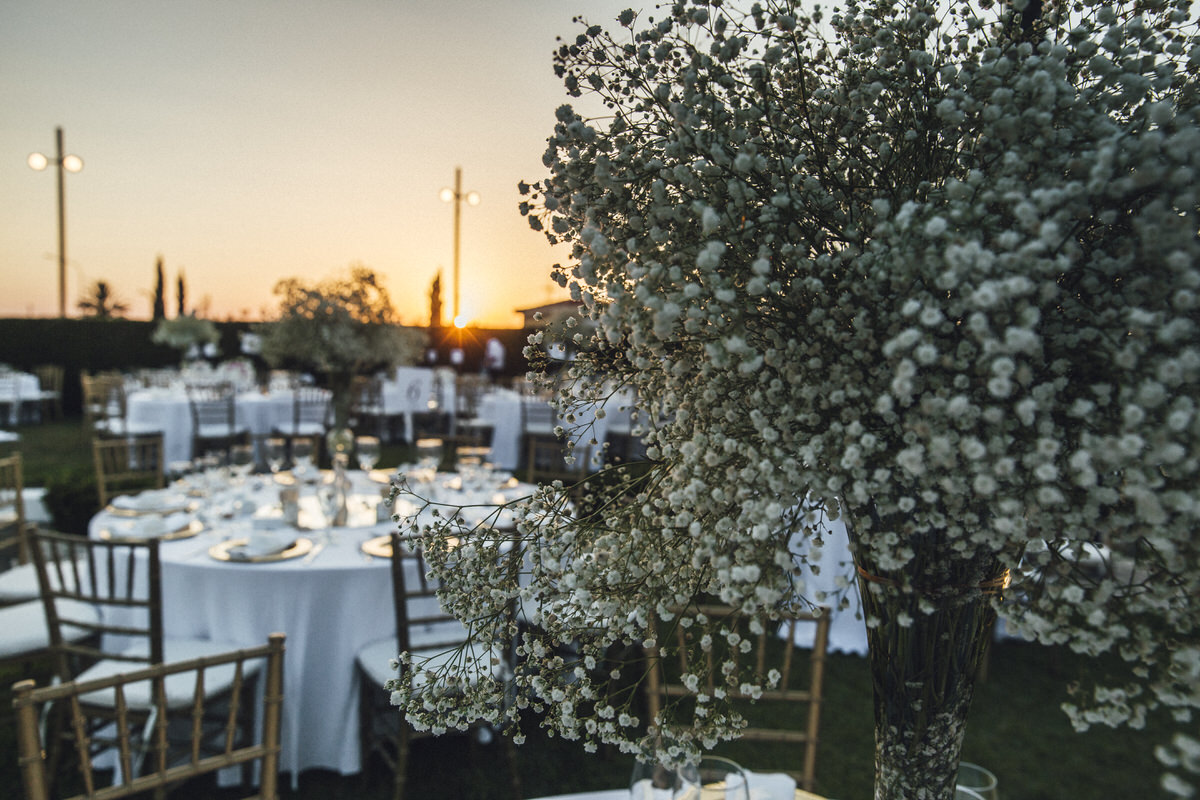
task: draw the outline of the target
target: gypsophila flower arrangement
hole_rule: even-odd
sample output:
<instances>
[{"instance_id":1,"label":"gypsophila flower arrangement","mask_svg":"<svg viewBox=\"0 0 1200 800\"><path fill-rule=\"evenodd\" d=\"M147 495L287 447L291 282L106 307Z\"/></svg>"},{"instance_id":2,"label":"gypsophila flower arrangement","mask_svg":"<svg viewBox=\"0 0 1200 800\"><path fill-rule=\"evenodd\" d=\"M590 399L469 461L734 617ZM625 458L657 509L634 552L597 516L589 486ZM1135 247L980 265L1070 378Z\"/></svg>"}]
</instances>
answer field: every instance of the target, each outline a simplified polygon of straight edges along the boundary
<instances>
[{"instance_id":1,"label":"gypsophila flower arrangement","mask_svg":"<svg viewBox=\"0 0 1200 800\"><path fill-rule=\"evenodd\" d=\"M197 353L204 345L215 345L219 340L219 332L212 321L198 317L193 313L182 314L172 319L161 319L152 335L152 341L157 344L164 344L185 353L194 349Z\"/></svg>"},{"instance_id":2,"label":"gypsophila flower arrangement","mask_svg":"<svg viewBox=\"0 0 1200 800\"><path fill-rule=\"evenodd\" d=\"M1130 668L1125 683L1078 691L1067 709L1078 726L1143 722L1157 708L1185 721L1200 703L1200 449L1199 230L1200 42L1188 2L991 3L847 2L829 15L780 0L739 9L718 0L694 0L662 7L660 19L622 13L619 34L589 25L557 52L554 66L572 94L598 97L608 114L590 119L563 105L545 159L551 176L523 189L531 225L573 245L572 263L555 271L595 330L577 359L555 377L564 413L621 385L638 395L649 464L609 470L582 487L547 486L523 507L514 533L466 528L452 516L425 530L433 570L447 582L443 600L484 640L518 637L517 704L456 684L455 703L432 703L424 685L451 685L409 663L395 683L395 700L415 726L461 725L480 716L503 722L532 707L561 735L681 761L739 731L718 697L703 697L703 715L670 706L656 720L638 720L633 690L643 663L604 658L666 626L721 636L720 626L690 610L701 597L716 597L769 621L804 600L790 543L797 532L820 545L817 507L846 519L862 592L876 685L876 798L950 798L974 680L997 610L1025 635L1087 653L1117 652ZM510 608L523 606L539 635L522 637ZM741 681L734 666L718 663L719 681ZM571 658L552 645L575 642ZM449 549L448 536L474 545Z\"/></svg>"}]
</instances>

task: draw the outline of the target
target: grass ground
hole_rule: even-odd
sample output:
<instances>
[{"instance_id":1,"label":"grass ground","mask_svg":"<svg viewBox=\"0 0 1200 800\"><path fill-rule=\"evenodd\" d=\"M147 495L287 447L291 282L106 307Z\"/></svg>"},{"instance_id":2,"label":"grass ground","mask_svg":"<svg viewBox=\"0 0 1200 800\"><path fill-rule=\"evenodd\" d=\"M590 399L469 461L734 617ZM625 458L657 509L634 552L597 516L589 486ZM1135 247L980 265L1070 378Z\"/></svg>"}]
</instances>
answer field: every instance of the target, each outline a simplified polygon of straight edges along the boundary
<instances>
[{"instance_id":1,"label":"grass ground","mask_svg":"<svg viewBox=\"0 0 1200 800\"><path fill-rule=\"evenodd\" d=\"M1078 800L1085 798L1152 798L1164 795L1157 787L1160 769L1151 752L1166 736L1152 724L1145 732L1102 730L1076 734L1059 708L1071 680L1100 666L1061 649L1009 641L993 648L987 680L977 687L962 758L987 767L998 775L1001 796L1006 800ZM865 658L833 654L828 662L817 772L818 792L842 800L860 800L872 797L873 766L871 685ZM501 747L480 744L469 737L449 736L414 742L410 761L408 797L416 799L479 800L509 797ZM517 750L524 797L626 786L633 762L613 752L589 757L575 743L543 737L530 719L528 741ZM27 483L32 486L65 469L89 467L90 453L78 420L21 429ZM286 775L283 797L292 800L372 800L390 797L390 774L374 760L359 776L342 776L316 769L302 773L295 791ZM34 663L0 672L0 798L20 798L8 687L19 677L48 678L46 664ZM766 771L783 768L796 761L796 754L770 750L758 745L731 743L718 750L751 768ZM234 797L203 783L184 785L171 796L178 798ZM405 452L399 447L386 448L380 465L399 463Z\"/></svg>"}]
</instances>

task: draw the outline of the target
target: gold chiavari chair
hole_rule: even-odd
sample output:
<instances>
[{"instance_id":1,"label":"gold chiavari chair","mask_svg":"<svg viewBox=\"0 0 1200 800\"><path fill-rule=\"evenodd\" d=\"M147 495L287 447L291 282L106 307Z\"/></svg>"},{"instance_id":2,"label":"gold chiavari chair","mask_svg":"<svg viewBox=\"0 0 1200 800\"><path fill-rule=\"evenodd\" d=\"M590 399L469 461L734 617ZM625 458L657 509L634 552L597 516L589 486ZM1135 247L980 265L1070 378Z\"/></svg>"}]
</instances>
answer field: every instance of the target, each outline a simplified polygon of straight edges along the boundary
<instances>
[{"instance_id":1,"label":"gold chiavari chair","mask_svg":"<svg viewBox=\"0 0 1200 800\"><path fill-rule=\"evenodd\" d=\"M149 488L160 488L164 487L163 437L161 433L123 438L97 438L93 440L93 456L100 507L106 507L113 496L127 490L139 490Z\"/></svg>"},{"instance_id":2,"label":"gold chiavari chair","mask_svg":"<svg viewBox=\"0 0 1200 800\"><path fill-rule=\"evenodd\" d=\"M434 671L454 659L460 659L474 671L471 680L482 680L490 676L506 677L511 674L511 652L488 648L485 653L476 646L465 646L469 632L464 624L443 610L437 597L440 584L427 573L418 537L403 536L393 531L391 535L391 571L397 635L368 644L359 651L356 659L361 678L361 736L364 763L373 754L378 754L394 772L393 800L402 800L405 790L409 746L414 737L434 735L416 732L390 704L385 683L398 674L390 668L390 661L402 651L412 653L413 669ZM504 736L503 744L510 771L509 777L516 797L520 797L520 784L512 741Z\"/></svg>"},{"instance_id":3,"label":"gold chiavari chair","mask_svg":"<svg viewBox=\"0 0 1200 800\"><path fill-rule=\"evenodd\" d=\"M675 624L673 633L662 631L652 637L657 642L659 634L674 642L674 663L667 663L658 647L649 648L646 693L650 723L670 705L686 715L687 699L697 693L679 682L679 676L688 673L691 659L705 659L710 681L698 689L711 695L715 688L713 666L728 660L741 665L751 657L755 681L766 687L769 670L779 670L779 679L773 688L764 689L753 702L759 706L788 704L795 707L785 714L771 715L771 719L795 720L800 724L793 729L767 724L762 713L756 713L749 696L740 691L740 683L722 687L750 722L739 738L746 741L786 744L789 754L797 744L803 747L803 766L801 770L785 769L804 791L813 792L830 611L820 608L818 613L796 613L783 620L783 631L767 623L756 633L750 630L750 619L734 607L717 604L702 604L694 609L719 622L723 630L739 633L742 639L753 643L749 654L730 647L725 639L714 635L709 646L701 648L696 629ZM815 636L807 659L795 657L801 650L794 645L797 625L815 625ZM800 676L801 686L793 685L802 670L794 670L800 661L807 661L807 677ZM750 768L772 767L776 765L744 764Z\"/></svg>"},{"instance_id":4,"label":"gold chiavari chair","mask_svg":"<svg viewBox=\"0 0 1200 800\"><path fill-rule=\"evenodd\" d=\"M68 718L67 734L75 754L82 791L69 796L74 800L89 798L120 798L151 791L162 797L169 786L231 767L250 765L257 761L261 767L256 799L273 800L277 798L284 634L270 635L267 644L176 662L164 663L89 680L78 680L38 689L32 679L15 683L13 704L17 714L17 745L26 800L47 800L67 794L52 794L53 767L47 764L48 749L40 734L39 711L48 704L64 709ZM99 788L96 775L97 742L90 733L93 721L89 709L97 704L116 709L110 740L101 744L115 754L118 766L113 786ZM246 735L242 718L254 705L254 686L247 678L260 672L264 661L266 683L261 707L262 741ZM218 710L210 707L207 689L213 682L229 683L229 695ZM129 710L142 707L140 697L146 697L152 721L148 731L140 717ZM170 733L184 730L183 741L174 746Z\"/></svg>"}]
</instances>

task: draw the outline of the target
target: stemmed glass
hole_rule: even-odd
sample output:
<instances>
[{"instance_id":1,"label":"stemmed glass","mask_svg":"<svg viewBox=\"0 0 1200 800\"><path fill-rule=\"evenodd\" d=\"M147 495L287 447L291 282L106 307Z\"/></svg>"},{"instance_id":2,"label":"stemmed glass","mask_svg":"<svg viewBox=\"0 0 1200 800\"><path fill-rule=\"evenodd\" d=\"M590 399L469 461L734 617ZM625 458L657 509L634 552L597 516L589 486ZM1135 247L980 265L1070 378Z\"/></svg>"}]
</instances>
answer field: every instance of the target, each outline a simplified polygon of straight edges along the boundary
<instances>
[{"instance_id":1,"label":"stemmed glass","mask_svg":"<svg viewBox=\"0 0 1200 800\"><path fill-rule=\"evenodd\" d=\"M358 465L362 471L369 472L380 459L380 443L378 438L373 436L358 436L355 441L355 452Z\"/></svg>"},{"instance_id":2,"label":"stemmed glass","mask_svg":"<svg viewBox=\"0 0 1200 800\"><path fill-rule=\"evenodd\" d=\"M282 469L287 459L285 439L275 437L267 439L265 447L265 457L268 468L272 474L278 474Z\"/></svg>"},{"instance_id":3,"label":"stemmed glass","mask_svg":"<svg viewBox=\"0 0 1200 800\"><path fill-rule=\"evenodd\" d=\"M304 482L313 468L313 441L308 438L301 437L293 440L292 445L292 458L293 464L292 471L298 481Z\"/></svg>"},{"instance_id":4,"label":"stemmed glass","mask_svg":"<svg viewBox=\"0 0 1200 800\"><path fill-rule=\"evenodd\" d=\"M441 463L443 455L443 443L441 439L433 438L423 438L416 441L416 450L418 466L424 470L436 471Z\"/></svg>"},{"instance_id":5,"label":"stemmed glass","mask_svg":"<svg viewBox=\"0 0 1200 800\"><path fill-rule=\"evenodd\" d=\"M337 517L340 507L338 476L336 472L330 472L317 482L316 492L319 506L325 521L324 540L328 542L333 540L332 528L337 524Z\"/></svg>"},{"instance_id":6,"label":"stemmed glass","mask_svg":"<svg viewBox=\"0 0 1200 800\"><path fill-rule=\"evenodd\" d=\"M230 455L232 470L238 484L244 484L247 478L255 466L253 449L251 445L240 444L232 446Z\"/></svg>"}]
</instances>

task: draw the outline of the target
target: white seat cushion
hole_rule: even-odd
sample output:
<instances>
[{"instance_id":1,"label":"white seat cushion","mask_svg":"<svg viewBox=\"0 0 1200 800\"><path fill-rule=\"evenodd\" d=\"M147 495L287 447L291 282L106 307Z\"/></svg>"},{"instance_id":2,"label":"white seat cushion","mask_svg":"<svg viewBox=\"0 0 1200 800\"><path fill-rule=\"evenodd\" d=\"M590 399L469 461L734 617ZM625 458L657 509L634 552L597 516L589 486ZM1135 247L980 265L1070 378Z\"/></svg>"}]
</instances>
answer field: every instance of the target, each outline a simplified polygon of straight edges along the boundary
<instances>
[{"instance_id":1,"label":"white seat cushion","mask_svg":"<svg viewBox=\"0 0 1200 800\"><path fill-rule=\"evenodd\" d=\"M23 565L19 565L0 573L0 604L6 604L40 598L40 591L35 564L30 563ZM74 574L69 572L64 575L72 585L74 581ZM57 580L57 574L51 571L51 582Z\"/></svg>"},{"instance_id":2,"label":"white seat cushion","mask_svg":"<svg viewBox=\"0 0 1200 800\"><path fill-rule=\"evenodd\" d=\"M199 438L224 438L242 435L250 432L247 427L230 426L226 424L201 424L195 432L195 436Z\"/></svg>"},{"instance_id":3,"label":"white seat cushion","mask_svg":"<svg viewBox=\"0 0 1200 800\"><path fill-rule=\"evenodd\" d=\"M222 654L242 648L238 645L226 642L184 639L166 639L163 644L165 662L169 663ZM174 708L185 707L193 702L195 690L195 672L187 672L167 677L165 684L168 707ZM100 661L76 677L79 682L108 677L115 674L134 671L145 668L145 664L113 659ZM206 669L204 681L205 695L212 696L227 691L232 687L235 676L235 665L228 664ZM151 706L152 685L148 680L124 686L126 702L130 708L145 709ZM89 704L112 707L116 702L111 689L84 695L81 699ZM261 661L247 663L245 670L247 676L261 670ZM144 646L129 649L128 653L144 654L146 650Z\"/></svg>"},{"instance_id":4,"label":"white seat cushion","mask_svg":"<svg viewBox=\"0 0 1200 800\"><path fill-rule=\"evenodd\" d=\"M24 653L31 653L49 647L50 641L44 606L40 599L0 608L0 658L12 657ZM69 600L60 600L58 605L62 618L98 624L100 620L99 613L93 606ZM63 631L64 637L71 641L77 641L87 637L89 631L66 625Z\"/></svg>"}]
</instances>

